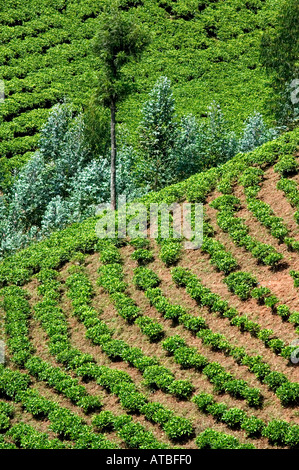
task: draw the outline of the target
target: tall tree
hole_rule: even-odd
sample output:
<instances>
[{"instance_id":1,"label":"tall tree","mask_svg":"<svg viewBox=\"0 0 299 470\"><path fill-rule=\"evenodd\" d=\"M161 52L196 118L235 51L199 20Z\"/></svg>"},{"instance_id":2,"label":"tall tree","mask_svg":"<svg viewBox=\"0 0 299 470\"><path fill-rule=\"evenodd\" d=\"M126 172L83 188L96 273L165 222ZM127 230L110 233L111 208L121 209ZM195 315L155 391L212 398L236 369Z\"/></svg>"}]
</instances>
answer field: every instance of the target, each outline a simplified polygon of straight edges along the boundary
<instances>
[{"instance_id":1,"label":"tall tree","mask_svg":"<svg viewBox=\"0 0 299 470\"><path fill-rule=\"evenodd\" d=\"M262 63L266 68L272 80L272 101L274 109L280 121L284 121L286 123L293 118L294 108L291 102L291 91L290 86L293 81L299 78L299 4L298 0L284 0L283 5L279 4L280 9L275 21L275 24L264 33L261 43L261 59Z\"/></svg>"},{"instance_id":2,"label":"tall tree","mask_svg":"<svg viewBox=\"0 0 299 470\"><path fill-rule=\"evenodd\" d=\"M99 31L96 35L94 43L94 51L100 61L99 92L99 97L103 105L110 109L111 147L111 209L116 210L116 134L115 130L116 122L117 105L129 92L131 87L123 72L123 68L128 62L138 59L146 46L149 42L149 34L142 24L138 23L132 13L120 10L120 1L114 1L104 9L100 17Z\"/></svg>"},{"instance_id":3,"label":"tall tree","mask_svg":"<svg viewBox=\"0 0 299 470\"><path fill-rule=\"evenodd\" d=\"M142 120L139 127L140 135L140 146L142 151L143 157L140 170L144 182L146 182L152 190L157 190L168 184L172 183L176 176L176 159L174 158L173 151L177 133L177 127L175 111L175 102L171 88L170 80L166 77L161 76L157 81L149 95L149 99L144 105L142 111Z\"/></svg>"}]
</instances>

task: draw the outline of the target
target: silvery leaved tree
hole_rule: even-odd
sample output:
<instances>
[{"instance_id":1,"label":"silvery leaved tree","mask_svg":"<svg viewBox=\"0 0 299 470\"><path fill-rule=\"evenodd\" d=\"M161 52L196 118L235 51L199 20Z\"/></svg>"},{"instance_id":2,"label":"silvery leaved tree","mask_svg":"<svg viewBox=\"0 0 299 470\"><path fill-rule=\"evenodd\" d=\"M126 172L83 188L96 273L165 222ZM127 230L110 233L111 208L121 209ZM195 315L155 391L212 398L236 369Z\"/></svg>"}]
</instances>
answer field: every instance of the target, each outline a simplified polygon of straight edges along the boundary
<instances>
[{"instance_id":1,"label":"silvery leaved tree","mask_svg":"<svg viewBox=\"0 0 299 470\"><path fill-rule=\"evenodd\" d=\"M140 124L140 129L139 136L142 155L142 161L140 167L140 171L144 182L149 185L150 189L156 190L168 184L171 184L176 178L177 169L176 160L173 154L173 150L175 145L178 130L175 113L175 102L171 88L170 80L166 77L160 77L153 88L149 95L149 99L145 104L142 110L142 120Z\"/></svg>"}]
</instances>

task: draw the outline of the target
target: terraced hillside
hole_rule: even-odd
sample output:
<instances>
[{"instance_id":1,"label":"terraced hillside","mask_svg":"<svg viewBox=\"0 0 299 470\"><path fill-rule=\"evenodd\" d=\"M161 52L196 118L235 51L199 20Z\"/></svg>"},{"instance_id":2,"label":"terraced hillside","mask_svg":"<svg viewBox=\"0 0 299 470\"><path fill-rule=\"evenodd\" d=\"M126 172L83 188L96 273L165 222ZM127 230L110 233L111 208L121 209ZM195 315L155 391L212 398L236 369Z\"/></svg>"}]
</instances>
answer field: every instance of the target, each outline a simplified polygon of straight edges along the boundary
<instances>
[{"instance_id":1,"label":"terraced hillside","mask_svg":"<svg viewBox=\"0 0 299 470\"><path fill-rule=\"evenodd\" d=\"M0 448L7 448L233 448L294 448L299 446L299 370L294 341L298 339L299 325L298 289L299 285L299 187L299 131L297 130L246 155L239 155L221 167L196 175L181 183L148 195L141 201L147 205L153 202L204 202L204 240L200 250L185 250L182 242L175 239L161 241L148 238L128 240L98 240L95 231L96 218L70 227L0 263L2 333L6 346L6 363L0 370Z\"/></svg>"},{"instance_id":2,"label":"terraced hillside","mask_svg":"<svg viewBox=\"0 0 299 470\"><path fill-rule=\"evenodd\" d=\"M133 135L139 121L141 105L146 101L147 95L159 76L165 75L172 81L175 95L179 104L178 114L192 113L199 118L204 117L211 102L217 100L238 131L242 125L242 121L255 111L264 112L263 102L269 92L264 68L259 64L259 48L261 33L274 20L276 7L271 0L264 1L258 0L229 0L217 2L208 0L155 1L151 0L121 0L122 9L132 11L152 32L152 42L139 64L128 66L127 74L129 81L136 83L135 91L121 106L119 120ZM37 147L40 128L46 121L51 107L68 96L77 110L86 105L97 84L97 62L92 53L92 43L98 24L98 17L107 1L103 0L26 0L0 0L0 35L1 39L0 64L0 79L5 83L5 102L0 105L0 188L6 183L8 169L20 167Z\"/></svg>"}]
</instances>

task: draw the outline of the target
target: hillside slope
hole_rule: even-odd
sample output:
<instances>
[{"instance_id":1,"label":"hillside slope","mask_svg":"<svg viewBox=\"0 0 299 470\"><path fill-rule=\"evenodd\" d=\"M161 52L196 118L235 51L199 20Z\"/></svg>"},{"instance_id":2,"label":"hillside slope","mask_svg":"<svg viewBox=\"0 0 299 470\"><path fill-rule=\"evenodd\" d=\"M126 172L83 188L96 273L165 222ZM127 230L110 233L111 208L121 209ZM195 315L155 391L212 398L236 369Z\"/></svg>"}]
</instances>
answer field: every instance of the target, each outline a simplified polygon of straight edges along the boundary
<instances>
[{"instance_id":1,"label":"hillside slope","mask_svg":"<svg viewBox=\"0 0 299 470\"><path fill-rule=\"evenodd\" d=\"M273 21L279 2L253 0L199 1L191 0L166 1L138 0L134 1L122 0L123 8L134 11L137 17L148 26L153 36L151 44L139 63L128 66L126 72L130 81L135 83L135 92L120 106L119 121L133 137L140 119L140 110L150 90L159 76L166 75L172 82L179 115L192 113L199 118L206 116L207 108L213 100L217 101L235 129L239 131L243 120L255 111L265 112L263 104L269 92L265 72L259 63L259 46L261 34L264 28ZM25 3L19 0L0 0L0 34L2 45L0 53L0 78L5 84L5 102L0 105L0 185L6 169L20 166L37 147L39 130L48 117L49 109L66 96L74 103L75 109L79 109L87 103L97 84L96 61L92 54L91 43L97 28L97 18L107 0L30 0ZM271 116L266 116L267 121L271 121Z\"/></svg>"},{"instance_id":2,"label":"hillside slope","mask_svg":"<svg viewBox=\"0 0 299 470\"><path fill-rule=\"evenodd\" d=\"M2 336L6 345L6 364L0 370L0 447L35 448L164 448L176 446L183 448L270 448L299 446L299 377L295 346L299 330L298 294L299 280L299 187L299 131L297 130L246 155L239 155L221 167L196 175L181 183L148 195L142 200L147 206L152 202L204 202L204 243L199 250L185 250L179 241L171 239L160 244L151 238L115 242L99 241L95 233L96 218L70 227L0 263L1 313L5 325Z\"/></svg>"}]
</instances>

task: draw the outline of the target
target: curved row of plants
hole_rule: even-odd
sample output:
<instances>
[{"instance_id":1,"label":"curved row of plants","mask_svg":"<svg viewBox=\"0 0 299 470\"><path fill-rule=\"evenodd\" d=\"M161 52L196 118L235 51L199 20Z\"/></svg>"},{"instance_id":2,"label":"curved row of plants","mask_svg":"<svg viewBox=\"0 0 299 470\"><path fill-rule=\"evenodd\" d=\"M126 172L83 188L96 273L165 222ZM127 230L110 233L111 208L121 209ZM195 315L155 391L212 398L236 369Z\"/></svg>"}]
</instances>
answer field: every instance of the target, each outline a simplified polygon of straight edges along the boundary
<instances>
[{"instance_id":1,"label":"curved row of plants","mask_svg":"<svg viewBox=\"0 0 299 470\"><path fill-rule=\"evenodd\" d=\"M232 348L236 354L238 347L232 347L223 335L215 334L208 328L204 319L200 317L196 317L187 313L180 305L172 305L162 293L161 289L155 286L159 281L158 277L151 271L146 268L137 269L137 279L135 276L135 282L139 288L145 290L145 294L151 302L164 317L184 325L189 330L194 333L198 333L198 336L207 344L215 350L226 352ZM216 420L221 420L222 414L224 415L222 421L233 429L237 429L244 422L244 427L241 429L247 429L247 433L248 437L259 437L261 430L264 430L264 436L269 438L270 443L277 445L288 445L294 447L298 445L298 437L296 441L297 428L284 421L273 420L267 424L254 416L248 417L245 412L237 408L228 409L226 405L222 404L216 406L211 408L211 413ZM176 336L168 338L162 343L163 348L175 357L175 361L185 368L193 367L197 368L202 366L199 355L195 348L189 348L183 339L176 335ZM153 261L153 255L148 248L149 246L148 240L141 239L137 239L130 242L136 249L130 257L136 260L142 265ZM285 435L289 434L292 436L285 439L275 437L278 427L283 427ZM274 371L271 376L273 382L283 377L278 374ZM219 385L216 379L215 385L216 391L223 392L223 389L218 390L217 385ZM196 395L191 400L198 404ZM159 375L158 367L155 371L156 375ZM153 374L153 386L156 380ZM256 426L256 433L252 432ZM149 285L154 287L144 288ZM199 396L204 396L207 394L201 394ZM212 395L208 395L212 399Z\"/></svg>"},{"instance_id":2,"label":"curved row of plants","mask_svg":"<svg viewBox=\"0 0 299 470\"><path fill-rule=\"evenodd\" d=\"M279 446L287 446L293 448L298 448L299 442L299 426L296 424L291 424L285 421L277 419L273 419L267 424L261 419L256 417L253 415L249 416L246 412L238 408L229 408L224 402L216 402L213 396L207 393L201 393L194 396L192 400L198 407L200 411L206 414L211 414L216 420L224 423L232 429L240 429L245 431L247 437L255 438L266 437L272 445Z\"/></svg>"},{"instance_id":3,"label":"curved row of plants","mask_svg":"<svg viewBox=\"0 0 299 470\"><path fill-rule=\"evenodd\" d=\"M249 228L245 223L243 219L235 216L235 214L241 207L240 200L232 195L224 195L218 197L211 202L210 206L218 210L217 219L217 224L223 231L228 233L236 245L240 247L244 247L247 251L251 252L254 257L261 263L271 267L276 267L279 262L283 259L283 255L270 245L260 242L253 237L249 235Z\"/></svg>"},{"instance_id":4,"label":"curved row of plants","mask_svg":"<svg viewBox=\"0 0 299 470\"><path fill-rule=\"evenodd\" d=\"M115 247L111 248L110 247L101 254L101 260L107 263L99 269L101 275L99 279L99 283L110 295L122 317L129 321L134 321L141 324L141 332L145 326L152 332L151 336L156 338L157 326L157 322L145 317L140 316L141 312L125 292L127 286L123 279L122 266L114 261L120 261L120 256L118 251ZM225 384L223 386L226 392L235 395L234 392L233 382L240 389L239 398L247 399L251 406L256 406L261 400L260 392L250 387L245 382L235 378L230 374L226 373L226 382L232 382L231 387ZM147 267L140 266L134 270L133 282L138 289L146 290L157 286L160 281L157 275ZM209 363L208 359L191 348L187 348L182 354L181 359L176 361L183 366L188 363L188 359L191 349L196 363L196 370L201 371L205 374L205 370ZM159 375L156 369L150 372L151 378L151 385L157 384ZM179 387L177 383L183 381L174 381L170 388L177 394L183 387L183 382ZM217 363L219 376L223 376L225 370ZM190 395L192 391L191 384L186 384L186 389ZM164 374L168 375L167 382L170 380L170 374L163 368ZM141 318L146 318L146 325L142 322ZM216 378L212 378L207 374L208 379L211 381ZM139 318L135 319L137 312ZM147 370L143 373L148 375ZM149 330L145 329L146 333ZM189 367L192 367L191 362ZM186 355L186 362L184 358ZM218 374L215 372L214 376Z\"/></svg>"},{"instance_id":5,"label":"curved row of plants","mask_svg":"<svg viewBox=\"0 0 299 470\"><path fill-rule=\"evenodd\" d=\"M97 365L92 357L71 348L67 330L67 324L64 315L55 321L55 317L51 315L51 309L47 305L45 314L53 332L47 331L50 337L50 341L56 342L56 349L52 350L52 354L56 354L56 360L62 362L84 380L95 380L99 384L118 397L121 405L125 410L134 413L146 414L147 409L155 408L155 403L148 401L144 394L140 393L129 374L119 370ZM92 289L87 277L81 273L72 273L66 282L69 289L68 294L72 300L75 315L87 328L86 337L91 340L93 344L101 346L104 353L112 360L125 360L142 372L147 367L158 363L155 359L145 356L139 348L131 348L123 342L112 339L113 333L103 321L98 318L98 312L91 307ZM172 411L162 406L162 410L157 421L152 418L152 422L160 424L167 435L174 440L180 440L189 437L193 434L193 428L190 421L175 415ZM56 295L57 287L48 285L46 289ZM163 446L163 442L158 445ZM167 416L167 420L163 419Z\"/></svg>"},{"instance_id":6,"label":"curved row of plants","mask_svg":"<svg viewBox=\"0 0 299 470\"><path fill-rule=\"evenodd\" d=\"M83 409L86 414L93 412L103 407L98 396L88 395L84 387L78 384L77 380L71 378L69 374L63 372L60 368L51 366L46 362L35 356L33 356L22 365L29 371L29 374L42 381L59 393L70 399L73 403ZM9 318L7 321L8 328L10 332L12 340L17 339L24 338L25 332L25 323L29 310L29 306L28 302L24 304L24 291L19 288L19 300L16 294L16 288L13 288L13 298L16 301L12 303L12 299L7 291L12 288L7 288L4 300L4 307ZM59 352L56 357L59 362L63 362L66 367L70 368L78 367L78 364L85 365L95 364L92 356L84 354L70 347ZM61 328L63 319L51 314L46 314L44 310L44 314L39 318L47 332L52 334L52 340L56 341L56 348L66 346L61 339L62 333L65 329ZM31 411L34 415L46 417L48 412L52 409L51 404L39 403L39 397L36 391L29 390L26 399L26 409ZM53 282L53 274L48 271L42 273L42 277L45 282L42 286L42 290L48 301L48 306L43 305L47 311L51 310L51 300L55 302L57 284ZM150 431L147 431L139 424L139 446L147 445L150 448L161 448L162 444L156 440ZM121 429L128 421L120 419L117 428L120 436L126 436L126 432ZM90 444L93 448L97 448L97 442L103 449L103 443L100 435L96 435L94 442ZM89 447L88 440L84 445L84 441L80 438L79 449L81 445ZM128 429L126 444L131 445L129 437L130 433ZM32 350L28 351L25 348L24 353L32 354ZM20 365L20 356L14 361ZM92 428L88 427L85 431L90 433ZM107 442L107 446L111 444L110 448L114 448L112 443ZM59 417L56 418L56 427L59 422ZM31 410L34 404L36 404L35 410ZM131 423L129 427L134 427L134 423ZM15 334L10 330L15 328ZM47 285L47 278L51 286ZM19 321L12 321L17 317ZM142 440L146 436L146 443ZM30 440L30 447L32 444L32 440ZM57 336L54 340L55 332ZM72 367L70 366L72 359Z\"/></svg>"},{"instance_id":7,"label":"curved row of plants","mask_svg":"<svg viewBox=\"0 0 299 470\"><path fill-rule=\"evenodd\" d=\"M202 317L196 317L189 314L178 305L172 305L163 295L161 290L156 287L159 283L158 277L148 269L139 267L133 279L138 288L143 289L150 301L165 318L169 318L184 325L188 329L197 335L202 341L206 345L217 351L221 351L225 354L229 354L239 363L246 364L250 371L255 359L257 368L259 363L264 368L263 375L256 374L260 381L267 384L270 389L275 391L279 386L289 381L285 375L276 371L272 371L269 365L263 361L261 356L254 357L247 354L244 348L232 346L225 336L211 331ZM292 351L297 347L288 346L280 339L274 336L274 331L267 329L262 329L259 324L248 319L247 315L241 315L218 296L203 286L199 280L182 268L173 268L172 275L174 281L180 285L181 280L185 278L193 282L193 287L197 294L196 300L205 305L212 311L228 318L231 324L238 327L241 332L248 331L252 337L256 337L264 343L265 347L270 348L273 353L284 357L290 361ZM260 303L265 303L274 310L278 299L264 288L256 287L257 281L248 273L237 272L229 275L225 280L230 290L245 300L250 295L258 299ZM276 312L284 319L289 318L287 314L291 312L286 305L278 305ZM296 384L290 384L289 396L294 398ZM149 250L147 256L141 260L152 260L152 255ZM228 200L230 205L231 200L228 195ZM140 271L145 274L140 277ZM291 315L296 317L296 311ZM134 251L132 258L136 258ZM187 286L187 293L191 288ZM227 199L224 195L224 204Z\"/></svg>"},{"instance_id":8,"label":"curved row of plants","mask_svg":"<svg viewBox=\"0 0 299 470\"><path fill-rule=\"evenodd\" d=\"M222 300L220 296L214 293L209 289L203 286L200 280L187 269L177 267L173 269L172 274L173 279L178 286L185 287L187 292L199 305L208 307L211 312L216 312L225 317L229 318L232 324L237 326L244 331L248 331L251 335L256 336L264 342L266 346L277 351L277 349L282 348L281 341L277 338L271 338L273 333L272 330L267 330L259 329L259 325L248 320L246 316L240 317L236 308L230 308L228 302ZM234 348L231 350L232 356L242 364L247 365L252 372L256 375L259 380L267 384L274 392L280 400L283 406L293 406L298 404L299 400L299 384L289 381L284 374L272 371L269 365L263 361L261 356L250 356L245 352L243 348ZM286 347L282 350L280 349L280 354L290 358L293 347Z\"/></svg>"},{"instance_id":9,"label":"curved row of plants","mask_svg":"<svg viewBox=\"0 0 299 470\"><path fill-rule=\"evenodd\" d=\"M262 225L266 227L272 236L277 239L279 243L285 243L289 249L299 251L299 242L289 236L289 230L282 217L277 217L269 204L257 198L257 195L261 188L260 182L264 172L260 169L253 167L249 167L244 172L240 181L244 188L248 209ZM279 159L278 163L274 166L274 170L281 173L283 175L285 175L287 171L283 166L284 161L289 163L289 164L298 166L296 159L292 156L284 156Z\"/></svg>"}]
</instances>

